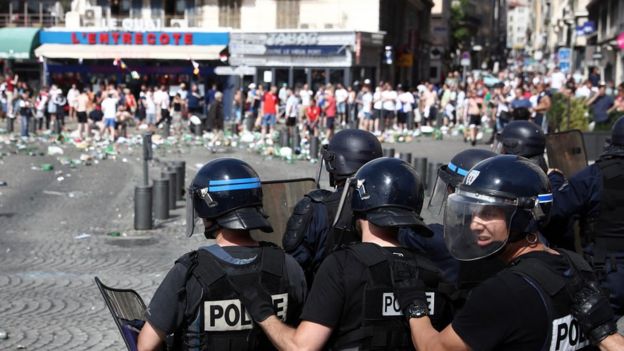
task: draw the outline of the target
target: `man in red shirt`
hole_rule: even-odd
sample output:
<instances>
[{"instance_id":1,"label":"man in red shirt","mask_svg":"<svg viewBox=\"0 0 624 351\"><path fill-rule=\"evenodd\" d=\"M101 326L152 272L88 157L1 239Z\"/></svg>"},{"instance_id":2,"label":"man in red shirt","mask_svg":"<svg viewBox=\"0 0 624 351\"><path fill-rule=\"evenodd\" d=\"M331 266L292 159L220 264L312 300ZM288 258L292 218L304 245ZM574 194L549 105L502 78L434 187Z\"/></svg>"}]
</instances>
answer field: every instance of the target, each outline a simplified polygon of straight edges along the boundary
<instances>
[{"instance_id":1,"label":"man in red shirt","mask_svg":"<svg viewBox=\"0 0 624 351\"><path fill-rule=\"evenodd\" d=\"M327 139L330 140L333 136L334 132L334 128L335 122L334 124L336 113L336 100L334 96L334 92L332 88L326 91L326 98L324 110L325 110L326 119Z\"/></svg>"},{"instance_id":2,"label":"man in red shirt","mask_svg":"<svg viewBox=\"0 0 624 351\"><path fill-rule=\"evenodd\" d=\"M13 101L14 97L15 87L18 83L19 77L16 73L13 79L12 77L11 79L10 75L6 75L6 88L5 93L7 97L7 115L12 118L14 117L13 112Z\"/></svg>"},{"instance_id":3,"label":"man in red shirt","mask_svg":"<svg viewBox=\"0 0 624 351\"><path fill-rule=\"evenodd\" d=\"M263 117L261 122L261 126L262 142L264 142L266 133L268 128L269 135L271 136L272 130L276 123L276 116L278 99L276 94L277 90L277 86L273 85L268 92L265 93L263 99Z\"/></svg>"}]
</instances>

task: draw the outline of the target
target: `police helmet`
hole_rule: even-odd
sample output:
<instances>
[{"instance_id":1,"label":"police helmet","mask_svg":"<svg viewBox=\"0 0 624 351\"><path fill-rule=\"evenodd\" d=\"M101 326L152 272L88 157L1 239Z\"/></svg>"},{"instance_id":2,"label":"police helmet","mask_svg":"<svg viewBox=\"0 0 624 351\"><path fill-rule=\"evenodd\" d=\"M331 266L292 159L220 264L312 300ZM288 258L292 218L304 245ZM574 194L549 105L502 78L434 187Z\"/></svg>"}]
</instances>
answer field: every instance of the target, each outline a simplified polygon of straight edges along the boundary
<instances>
[{"instance_id":1,"label":"police helmet","mask_svg":"<svg viewBox=\"0 0 624 351\"><path fill-rule=\"evenodd\" d=\"M503 154L508 154L522 156L527 158L544 154L546 143L545 135L538 125L529 121L513 121L505 126L501 134L501 138L503 147Z\"/></svg>"},{"instance_id":2,"label":"police helmet","mask_svg":"<svg viewBox=\"0 0 624 351\"><path fill-rule=\"evenodd\" d=\"M236 230L248 230L257 229L267 232L272 232L271 226L262 210L262 191L260 178L250 165L240 160L232 158L220 158L211 161L204 165L196 174L189 188L187 199L187 236L192 236L197 217L213 221L213 226Z\"/></svg>"},{"instance_id":3,"label":"police helmet","mask_svg":"<svg viewBox=\"0 0 624 351\"><path fill-rule=\"evenodd\" d=\"M622 116L615 122L612 128L611 142L609 142L613 145L617 146L624 147L624 116Z\"/></svg>"},{"instance_id":4,"label":"police helmet","mask_svg":"<svg viewBox=\"0 0 624 351\"><path fill-rule=\"evenodd\" d=\"M492 151L481 149L467 149L455 155L447 165L440 166L437 172L437 176L432 193L427 206L429 210L435 212L434 214L438 215L442 209L449 192L453 192L456 187L461 183L471 168L479 162L483 160L498 155Z\"/></svg>"},{"instance_id":5,"label":"police helmet","mask_svg":"<svg viewBox=\"0 0 624 351\"><path fill-rule=\"evenodd\" d=\"M413 227L417 233L427 236L432 236L432 232L424 223L420 214L423 204L424 196L423 185L420 177L414 168L404 161L394 158L383 157L370 161L360 168L352 179L351 184L355 188L351 200L352 210L356 218L363 218L380 227Z\"/></svg>"},{"instance_id":6,"label":"police helmet","mask_svg":"<svg viewBox=\"0 0 624 351\"><path fill-rule=\"evenodd\" d=\"M469 261L486 257L494 254L500 250L509 242L518 241L539 230L548 220L553 198L547 176L539 167L525 158L513 155L500 155L481 161L470 170L454 194L448 197L444 218L444 235L446 244L452 256L459 260Z\"/></svg>"},{"instance_id":7,"label":"police helmet","mask_svg":"<svg viewBox=\"0 0 624 351\"><path fill-rule=\"evenodd\" d=\"M343 180L352 175L361 167L369 161L378 158L382 156L382 148L378 139L371 132L355 129L345 129L335 134L327 146L326 144L321 151L326 168L330 175L330 182L332 186L336 185L336 181Z\"/></svg>"}]
</instances>

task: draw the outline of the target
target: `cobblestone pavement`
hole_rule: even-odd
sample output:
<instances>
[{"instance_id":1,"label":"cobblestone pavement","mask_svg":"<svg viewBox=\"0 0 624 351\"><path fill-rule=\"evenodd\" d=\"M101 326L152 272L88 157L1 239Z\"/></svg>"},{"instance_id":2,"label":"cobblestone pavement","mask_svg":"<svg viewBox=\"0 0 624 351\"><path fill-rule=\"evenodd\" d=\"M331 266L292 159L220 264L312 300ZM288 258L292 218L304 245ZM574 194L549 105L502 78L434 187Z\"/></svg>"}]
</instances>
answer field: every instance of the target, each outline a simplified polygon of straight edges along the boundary
<instances>
[{"instance_id":1,"label":"cobblestone pavement","mask_svg":"<svg viewBox=\"0 0 624 351\"><path fill-rule=\"evenodd\" d=\"M0 350L123 350L123 342L93 280L98 275L108 286L137 289L147 303L177 256L206 242L199 234L188 240L183 234L184 217L182 201L167 221L158 223L155 230L140 232L133 231L133 187L142 179L138 148L114 160L105 160L96 165L73 168L60 165L52 156L32 156L10 154L0 161L0 180L8 181L8 187L0 187L0 329L8 332L8 339L0 340ZM280 160L267 160L246 150L236 149L226 153L213 154L202 147L156 152L161 160L187 160L187 185L199 165L214 157L229 156L244 158L258 171L263 180L315 176L318 165L303 161L290 164ZM448 161L449 157L467 146L459 141L435 141L424 139L408 144L391 145L401 152L412 152L415 158L425 156L435 162ZM58 174L38 170L41 163L53 163ZM120 237L108 236L111 231L126 233ZM158 172L158 164L152 163L151 173Z\"/></svg>"}]
</instances>

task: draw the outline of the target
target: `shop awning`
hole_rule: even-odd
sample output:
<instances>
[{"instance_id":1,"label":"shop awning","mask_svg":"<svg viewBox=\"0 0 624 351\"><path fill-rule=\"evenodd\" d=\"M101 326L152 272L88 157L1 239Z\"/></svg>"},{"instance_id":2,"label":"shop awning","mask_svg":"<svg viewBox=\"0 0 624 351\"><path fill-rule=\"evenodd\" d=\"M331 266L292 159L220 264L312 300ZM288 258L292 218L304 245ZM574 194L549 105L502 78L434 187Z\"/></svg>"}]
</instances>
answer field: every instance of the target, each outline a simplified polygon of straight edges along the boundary
<instances>
[{"instance_id":1,"label":"shop awning","mask_svg":"<svg viewBox=\"0 0 624 351\"><path fill-rule=\"evenodd\" d=\"M79 45L57 44L44 44L35 50L35 55L47 58L92 59L113 59L117 58L126 59L150 59L173 60L214 60L219 59L219 53L226 47L222 45L190 45L186 46L148 45Z\"/></svg>"},{"instance_id":2,"label":"shop awning","mask_svg":"<svg viewBox=\"0 0 624 351\"><path fill-rule=\"evenodd\" d=\"M0 58L9 59L27 59L32 58L33 48L38 45L38 36L39 28L0 28Z\"/></svg>"}]
</instances>

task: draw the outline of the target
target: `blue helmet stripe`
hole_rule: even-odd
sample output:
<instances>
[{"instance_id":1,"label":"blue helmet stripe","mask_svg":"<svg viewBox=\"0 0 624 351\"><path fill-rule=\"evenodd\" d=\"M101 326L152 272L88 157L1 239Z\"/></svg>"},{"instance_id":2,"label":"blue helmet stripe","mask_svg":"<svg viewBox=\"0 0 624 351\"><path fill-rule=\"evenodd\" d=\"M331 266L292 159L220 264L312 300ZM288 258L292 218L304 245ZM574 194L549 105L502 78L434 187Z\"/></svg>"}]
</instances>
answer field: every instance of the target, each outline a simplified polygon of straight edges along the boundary
<instances>
[{"instance_id":1,"label":"blue helmet stripe","mask_svg":"<svg viewBox=\"0 0 624 351\"><path fill-rule=\"evenodd\" d=\"M551 194L539 194L538 197L538 202L541 203L552 202L553 200L553 195Z\"/></svg>"},{"instance_id":2,"label":"blue helmet stripe","mask_svg":"<svg viewBox=\"0 0 624 351\"><path fill-rule=\"evenodd\" d=\"M260 182L260 178L239 178L237 179L233 179L215 180L211 180L209 183L210 186L238 184L241 183L249 183Z\"/></svg>"},{"instance_id":3,"label":"blue helmet stripe","mask_svg":"<svg viewBox=\"0 0 624 351\"><path fill-rule=\"evenodd\" d=\"M209 192L215 192L228 191L235 190L254 189L262 187L260 182L253 182L255 183L234 184L230 185L214 186L210 186L208 189Z\"/></svg>"},{"instance_id":4,"label":"blue helmet stripe","mask_svg":"<svg viewBox=\"0 0 624 351\"><path fill-rule=\"evenodd\" d=\"M448 168L452 170L454 172L460 175L465 177L468 173L468 171L461 168L455 165L451 162L448 164Z\"/></svg>"}]
</instances>

